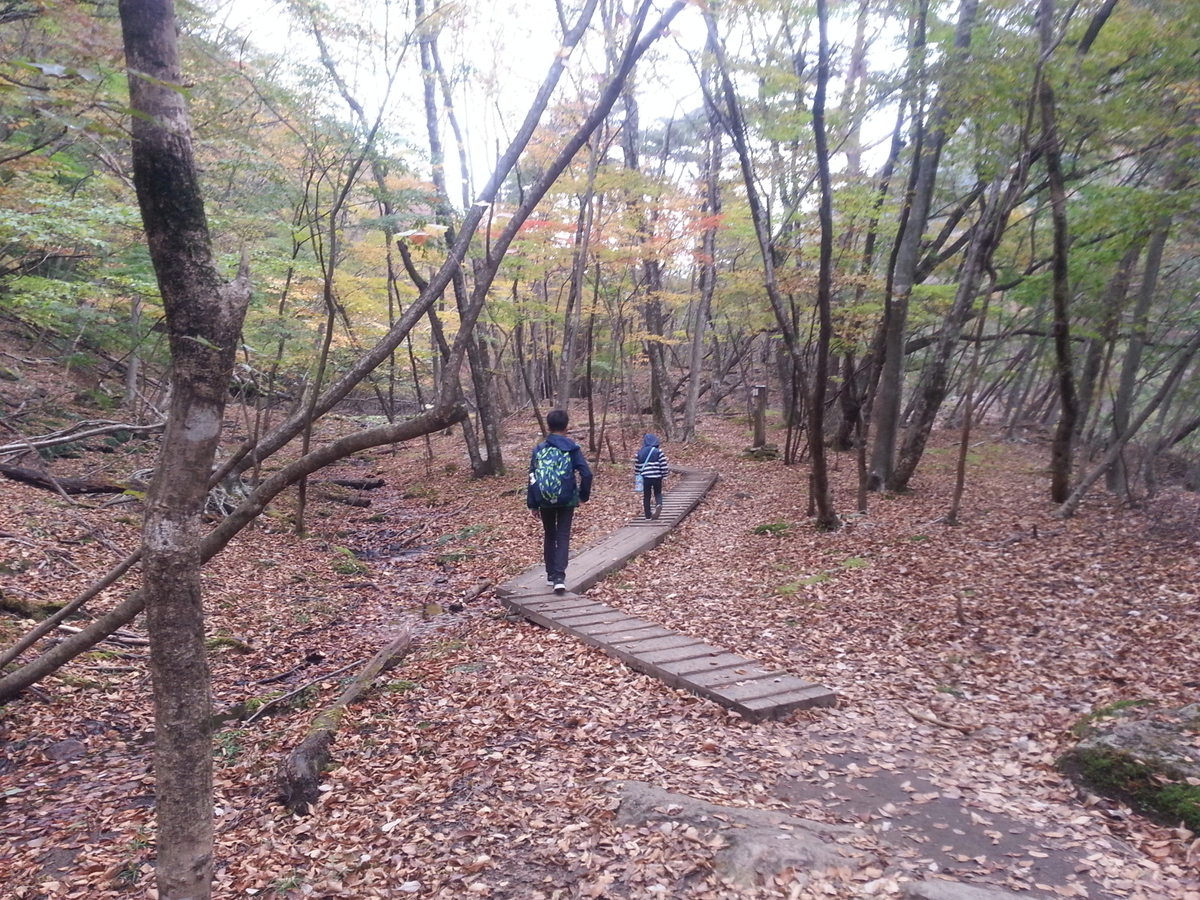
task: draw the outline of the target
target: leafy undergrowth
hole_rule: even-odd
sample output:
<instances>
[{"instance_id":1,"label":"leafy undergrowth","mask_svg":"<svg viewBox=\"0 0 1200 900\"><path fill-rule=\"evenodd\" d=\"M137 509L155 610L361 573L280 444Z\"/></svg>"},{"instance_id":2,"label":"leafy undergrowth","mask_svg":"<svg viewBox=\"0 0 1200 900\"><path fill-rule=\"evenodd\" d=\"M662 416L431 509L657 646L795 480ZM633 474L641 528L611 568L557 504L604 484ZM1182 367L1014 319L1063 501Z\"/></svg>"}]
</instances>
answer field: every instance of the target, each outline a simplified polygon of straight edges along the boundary
<instances>
[{"instance_id":1,"label":"leafy undergrowth","mask_svg":"<svg viewBox=\"0 0 1200 900\"><path fill-rule=\"evenodd\" d=\"M983 442L974 450L960 528L936 524L949 503L953 435L940 436L908 496L872 498L872 509L834 533L817 533L806 524L806 470L740 457L749 431L737 421L709 419L701 442L667 446L673 463L715 469L722 477L707 500L662 546L591 590L602 601L834 688L842 705L752 726L708 702L676 692L569 638L509 618L480 581L501 582L538 560L538 526L523 508L523 468L534 437L531 421L508 423L509 477L472 482L457 438L442 435L389 452L345 463L322 477L384 477L366 509L317 500L309 511L309 538L294 537L286 500L207 569L209 630L219 641L211 653L216 706L262 713L226 722L216 735L219 897L651 898L856 897L890 889L871 869L801 884L789 874L753 889L726 884L713 870L713 846L684 831L616 823L616 784L632 778L727 805L777 807L776 783L917 766L949 796L970 797L975 808L1030 822L1030 858L981 862L1016 887L1037 887L1023 872L1045 847L1066 848L1106 896L1199 897L1195 836L1077 794L1053 767L1078 721L1094 709L1133 699L1174 707L1197 699L1199 530L1196 497L1170 492L1144 509L1124 510L1097 491L1074 521L1057 521L1048 500L1044 445ZM105 643L0 712L4 809L0 824L0 881L14 899L153 897L153 739L144 645ZM0 592L27 600L62 602L137 544L139 506L78 502L0 481ZM406 624L416 629L417 650L344 720L320 801L310 817L292 817L275 800L275 768L354 669ZM637 510L628 464L641 434L632 428L612 439L620 462L597 460L595 497L576 518L576 547L604 536ZM839 510L853 509L853 459L840 455L834 479ZM919 851L890 858L895 871L928 869ZM881 829L881 816L864 816L860 840L871 844ZM87 474L108 461L85 456L64 474ZM801 814L830 818L817 801ZM20 628L4 618L5 645Z\"/></svg>"}]
</instances>

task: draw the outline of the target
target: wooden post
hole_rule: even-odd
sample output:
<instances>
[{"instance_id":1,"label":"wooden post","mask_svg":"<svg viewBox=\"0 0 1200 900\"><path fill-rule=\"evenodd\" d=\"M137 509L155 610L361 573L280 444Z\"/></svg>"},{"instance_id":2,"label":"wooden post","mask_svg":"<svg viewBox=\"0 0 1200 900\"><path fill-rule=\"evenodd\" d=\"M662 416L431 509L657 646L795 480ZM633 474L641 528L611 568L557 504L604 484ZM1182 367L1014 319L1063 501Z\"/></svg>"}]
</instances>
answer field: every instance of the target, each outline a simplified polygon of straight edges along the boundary
<instances>
[{"instance_id":1,"label":"wooden post","mask_svg":"<svg viewBox=\"0 0 1200 900\"><path fill-rule=\"evenodd\" d=\"M767 387L763 385L754 385L751 389L751 396L753 403L754 438L753 443L753 448L763 448L766 444L766 429L765 418L767 402Z\"/></svg>"}]
</instances>

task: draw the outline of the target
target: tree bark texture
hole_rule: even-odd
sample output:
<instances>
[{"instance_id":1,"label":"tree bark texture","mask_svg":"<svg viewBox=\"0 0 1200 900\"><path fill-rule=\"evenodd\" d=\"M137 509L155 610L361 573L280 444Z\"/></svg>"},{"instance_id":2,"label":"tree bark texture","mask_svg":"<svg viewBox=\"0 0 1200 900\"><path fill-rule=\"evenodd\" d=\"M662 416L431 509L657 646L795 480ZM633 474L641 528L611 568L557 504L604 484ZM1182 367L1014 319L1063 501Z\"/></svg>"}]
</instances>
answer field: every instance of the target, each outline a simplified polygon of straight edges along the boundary
<instances>
[{"instance_id":1,"label":"tree bark texture","mask_svg":"<svg viewBox=\"0 0 1200 900\"><path fill-rule=\"evenodd\" d=\"M155 711L155 756L158 889L163 900L207 900L211 895L213 851L211 700L204 632L199 516L203 509L249 291L245 270L232 285L223 285L214 264L193 154L176 40L173 0L121 0L119 7L129 74L134 180L148 244L165 311L171 354L171 399L155 475L146 501L142 565Z\"/></svg>"},{"instance_id":2,"label":"tree bark texture","mask_svg":"<svg viewBox=\"0 0 1200 900\"><path fill-rule=\"evenodd\" d=\"M1039 88L1039 105L1042 127L1042 148L1049 186L1053 231L1053 280L1052 295L1055 372L1061 409L1051 449L1051 499L1057 503L1065 503L1070 492L1073 440L1078 413L1070 340L1069 302L1070 298L1068 263L1069 243L1065 179L1061 163L1061 149L1057 131L1055 94L1047 72L1042 70ZM1043 66L1053 47L1054 0L1040 0L1039 20Z\"/></svg>"},{"instance_id":3,"label":"tree bark texture","mask_svg":"<svg viewBox=\"0 0 1200 900\"><path fill-rule=\"evenodd\" d=\"M819 213L820 225L820 260L816 303L819 321L816 358L809 405L809 448L812 470L812 490L818 530L832 530L840 524L834 507L830 491L824 439L824 416L832 327L831 303L832 299L833 239L832 190L825 119L825 103L830 68L829 53L827 0L817 0L819 27L819 57L817 81L812 110L813 125L820 189Z\"/></svg>"}]
</instances>

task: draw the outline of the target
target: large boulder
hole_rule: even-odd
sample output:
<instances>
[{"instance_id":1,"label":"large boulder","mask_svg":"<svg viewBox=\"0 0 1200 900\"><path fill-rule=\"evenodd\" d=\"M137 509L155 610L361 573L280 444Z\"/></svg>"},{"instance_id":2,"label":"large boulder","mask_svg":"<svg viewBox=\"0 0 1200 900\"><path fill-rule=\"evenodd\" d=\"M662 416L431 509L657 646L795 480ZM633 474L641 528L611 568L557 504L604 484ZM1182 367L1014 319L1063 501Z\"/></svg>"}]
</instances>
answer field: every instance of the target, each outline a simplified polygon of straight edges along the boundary
<instances>
[{"instance_id":1,"label":"large boulder","mask_svg":"<svg viewBox=\"0 0 1200 900\"><path fill-rule=\"evenodd\" d=\"M1200 831L1200 703L1174 710L1161 711L1152 715L1125 710L1105 724L1095 727L1083 741L1060 758L1059 767L1075 780L1101 795L1125 802L1143 814L1169 825L1183 824L1194 832Z\"/></svg>"}]
</instances>

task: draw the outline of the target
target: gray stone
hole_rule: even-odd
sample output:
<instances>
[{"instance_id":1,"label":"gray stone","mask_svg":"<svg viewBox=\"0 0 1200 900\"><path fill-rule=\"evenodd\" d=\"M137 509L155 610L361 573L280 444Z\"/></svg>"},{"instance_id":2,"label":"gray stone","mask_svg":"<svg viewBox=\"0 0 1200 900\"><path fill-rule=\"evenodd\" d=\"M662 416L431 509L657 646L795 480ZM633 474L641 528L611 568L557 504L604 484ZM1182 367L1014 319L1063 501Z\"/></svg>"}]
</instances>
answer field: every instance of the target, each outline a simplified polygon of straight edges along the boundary
<instances>
[{"instance_id":1,"label":"gray stone","mask_svg":"<svg viewBox=\"0 0 1200 900\"><path fill-rule=\"evenodd\" d=\"M87 748L85 744L77 740L67 739L49 745L44 752L48 759L59 762L71 760L84 754Z\"/></svg>"},{"instance_id":2,"label":"gray stone","mask_svg":"<svg viewBox=\"0 0 1200 900\"><path fill-rule=\"evenodd\" d=\"M1173 825L1182 819L1194 830L1200 819L1200 810L1195 803L1168 799L1152 786L1156 783L1196 784L1200 776L1200 752L1194 742L1194 733L1200 730L1200 704L1192 704L1176 710L1162 710L1148 714L1142 710L1128 709L1114 719L1097 725L1093 733L1062 757L1058 763L1063 771L1102 794L1131 804L1140 810ZM1127 761L1134 773L1147 770L1154 775L1150 779L1135 774L1132 781L1122 781L1119 772L1109 776L1113 771L1110 760Z\"/></svg>"},{"instance_id":3,"label":"gray stone","mask_svg":"<svg viewBox=\"0 0 1200 900\"><path fill-rule=\"evenodd\" d=\"M622 793L617 818L624 825L654 820L677 822L693 826L699 831L720 835L726 845L714 853L715 870L738 885L753 886L790 868L798 871L817 870L838 866L858 867L879 863L877 858L851 846L834 843L838 835L861 835L859 829L804 819L777 811L721 806L684 795L674 794L643 782L626 782L621 785Z\"/></svg>"},{"instance_id":4,"label":"gray stone","mask_svg":"<svg viewBox=\"0 0 1200 900\"><path fill-rule=\"evenodd\" d=\"M1193 704L1180 709L1161 712L1151 718L1138 718L1129 713L1108 726L1100 726L1097 732L1079 744L1079 750L1106 749L1127 755L1151 766L1174 772L1174 778L1200 777L1200 755L1192 741L1192 735L1188 733L1200 730L1200 704Z\"/></svg>"},{"instance_id":5,"label":"gray stone","mask_svg":"<svg viewBox=\"0 0 1200 900\"><path fill-rule=\"evenodd\" d=\"M901 884L901 896L907 900L1014 900L1014 898L1027 898L1029 894L1022 894L998 888L986 888L949 881L920 881Z\"/></svg>"}]
</instances>

